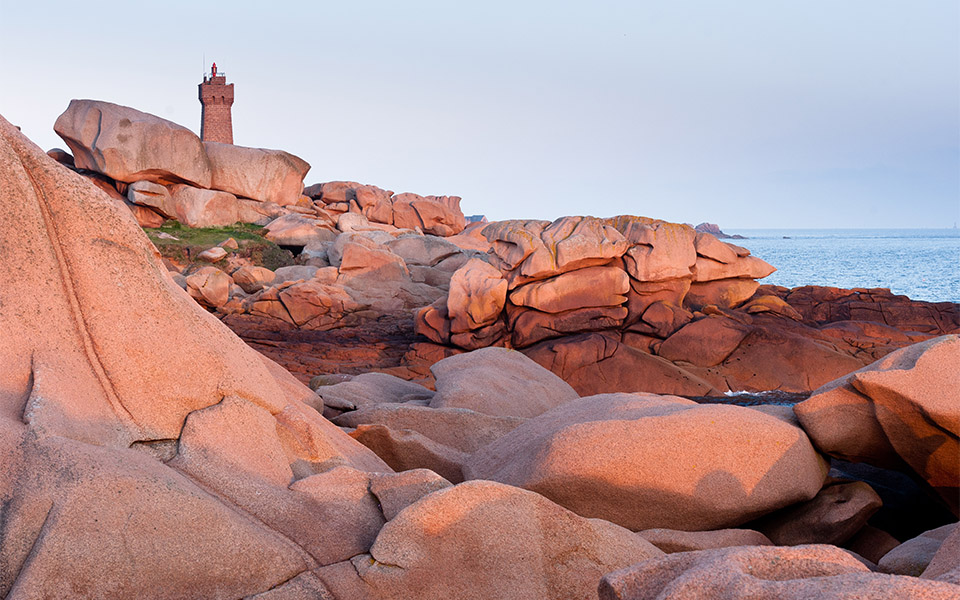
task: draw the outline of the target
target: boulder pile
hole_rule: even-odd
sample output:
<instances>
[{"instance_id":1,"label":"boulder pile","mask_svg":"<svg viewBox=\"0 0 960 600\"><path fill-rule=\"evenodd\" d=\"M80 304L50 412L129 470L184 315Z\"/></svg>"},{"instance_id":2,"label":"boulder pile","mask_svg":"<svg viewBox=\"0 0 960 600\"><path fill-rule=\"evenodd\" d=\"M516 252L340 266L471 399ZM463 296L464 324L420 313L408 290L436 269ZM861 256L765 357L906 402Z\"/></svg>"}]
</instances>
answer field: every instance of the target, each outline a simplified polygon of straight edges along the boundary
<instances>
[{"instance_id":1,"label":"boulder pile","mask_svg":"<svg viewBox=\"0 0 960 600\"><path fill-rule=\"evenodd\" d=\"M201 141L192 131L168 120L127 107L96 100L72 100L66 111L57 120L54 128L74 154L55 148L47 154L92 179L117 202L128 206L143 227L155 227L172 218L189 227L219 227L241 222L270 226L270 239L281 245L304 246L309 242L332 239L331 233L344 214L348 214L341 229L364 228L371 223L443 236L460 234L466 224L457 196L421 196L411 193L395 194L376 187L349 182L333 182L313 185L304 190L303 180L311 165L288 152Z\"/></svg>"},{"instance_id":2,"label":"boulder pile","mask_svg":"<svg viewBox=\"0 0 960 600\"><path fill-rule=\"evenodd\" d=\"M481 230L490 246L489 255L469 260L451 276L448 294L417 314L415 330L441 348L467 350L490 346L515 347L562 377L582 394L635 391L701 396L741 390L807 392L905 345L960 330L960 312L954 303L917 303L882 290L789 289L760 285L759 280L775 270L747 250L687 226L640 217L623 216L614 218L566 217L553 221L510 221L491 223Z\"/></svg>"},{"instance_id":3,"label":"boulder pile","mask_svg":"<svg viewBox=\"0 0 960 600\"><path fill-rule=\"evenodd\" d=\"M834 523L853 536L877 504L864 486L829 479L817 436L784 412L699 404L680 398L648 394L578 395L575 388L515 349L483 348L434 363L435 390L379 373L320 386L315 394L278 365L256 353L179 287L132 216L87 179L59 165L0 117L0 217L18 224L3 231L0 364L0 592L4 597L396 599L405 598L714 598L746 593L759 597L958 597L960 529L938 530L910 541L882 566L819 538L784 547L797 529L836 537ZM957 440L956 336L913 346L849 380L865 417L871 412L893 451L938 491L949 491L951 440ZM213 304L224 286L256 291L289 275L250 269L231 278L216 268L185 284ZM936 447L913 448L905 430L923 420L920 443L935 437ZM483 323L483 307L466 312L463 323ZM295 285L330 285L290 273ZM293 301L283 308L294 322L300 314ZM344 241L337 276L349 264Z\"/></svg>"}]
</instances>

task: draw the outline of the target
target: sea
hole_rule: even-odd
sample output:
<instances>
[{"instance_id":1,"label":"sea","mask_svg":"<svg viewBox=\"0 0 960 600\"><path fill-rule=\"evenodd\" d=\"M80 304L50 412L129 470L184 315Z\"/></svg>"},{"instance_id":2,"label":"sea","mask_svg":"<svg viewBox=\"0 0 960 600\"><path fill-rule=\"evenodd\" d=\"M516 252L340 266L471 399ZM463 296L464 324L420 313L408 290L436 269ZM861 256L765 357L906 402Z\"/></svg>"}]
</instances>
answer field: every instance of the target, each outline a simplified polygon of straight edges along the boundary
<instances>
[{"instance_id":1,"label":"sea","mask_svg":"<svg viewBox=\"0 0 960 600\"><path fill-rule=\"evenodd\" d=\"M904 295L914 300L960 302L960 229L729 229L723 228L728 235L741 235L748 239L727 241L744 247L776 268L776 272L760 282L790 287L813 285L846 288L888 288L895 294Z\"/></svg>"}]
</instances>

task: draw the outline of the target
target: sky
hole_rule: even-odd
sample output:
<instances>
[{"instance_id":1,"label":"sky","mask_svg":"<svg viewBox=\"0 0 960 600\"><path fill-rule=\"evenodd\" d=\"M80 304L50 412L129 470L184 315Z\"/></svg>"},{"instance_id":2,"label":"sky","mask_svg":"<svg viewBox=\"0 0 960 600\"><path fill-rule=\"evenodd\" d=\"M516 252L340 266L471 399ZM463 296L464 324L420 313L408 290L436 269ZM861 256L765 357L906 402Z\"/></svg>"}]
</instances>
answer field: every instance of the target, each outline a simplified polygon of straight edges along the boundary
<instances>
[{"instance_id":1,"label":"sky","mask_svg":"<svg viewBox=\"0 0 960 600\"><path fill-rule=\"evenodd\" d=\"M200 113L197 85L213 60L235 86L234 142L241 145L283 149L311 163L305 184L349 179L399 192L461 196L465 214L484 214L490 219L633 214L687 223L714 222L725 228L859 228L953 227L960 218L960 4L954 0L806 0L802 2L679 0L672 2L491 1L463 3L415 0L216 2L170 0L161 4L95 0L84 2L0 0L0 113L44 149L66 146L51 129L72 98L92 98L134 107L199 131Z\"/></svg>"}]
</instances>

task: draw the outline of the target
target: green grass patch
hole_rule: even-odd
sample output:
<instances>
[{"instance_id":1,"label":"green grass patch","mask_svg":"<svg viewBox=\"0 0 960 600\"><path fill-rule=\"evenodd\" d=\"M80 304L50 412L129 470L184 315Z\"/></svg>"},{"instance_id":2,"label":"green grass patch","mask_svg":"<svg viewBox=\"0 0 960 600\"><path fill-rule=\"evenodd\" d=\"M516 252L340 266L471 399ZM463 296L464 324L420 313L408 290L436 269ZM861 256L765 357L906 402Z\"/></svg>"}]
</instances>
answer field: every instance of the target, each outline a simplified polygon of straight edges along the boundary
<instances>
[{"instance_id":1,"label":"green grass patch","mask_svg":"<svg viewBox=\"0 0 960 600\"><path fill-rule=\"evenodd\" d=\"M227 251L248 259L254 264L274 270L280 267L295 264L292 253L279 247L272 242L263 237L263 227L251 224L238 223L231 226L210 228L189 228L175 221L168 221L158 228L144 228L145 232L164 257L183 265L199 262L196 257L205 250L215 246L231 237L238 242L239 249ZM160 237L161 232L174 237L176 240Z\"/></svg>"}]
</instances>

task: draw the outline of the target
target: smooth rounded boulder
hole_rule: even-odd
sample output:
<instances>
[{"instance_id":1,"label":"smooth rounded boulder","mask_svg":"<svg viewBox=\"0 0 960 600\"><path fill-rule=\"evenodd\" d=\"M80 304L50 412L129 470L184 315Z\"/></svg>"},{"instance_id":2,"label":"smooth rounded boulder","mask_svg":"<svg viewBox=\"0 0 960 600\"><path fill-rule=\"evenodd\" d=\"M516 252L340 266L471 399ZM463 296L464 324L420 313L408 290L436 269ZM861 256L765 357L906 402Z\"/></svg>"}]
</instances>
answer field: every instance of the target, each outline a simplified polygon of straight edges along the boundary
<instances>
[{"instance_id":1,"label":"smooth rounded boulder","mask_svg":"<svg viewBox=\"0 0 960 600\"><path fill-rule=\"evenodd\" d=\"M820 489L828 469L801 430L775 418L748 408L726 405L702 405L679 397L644 394L603 394L572 401L528 421L475 453L464 467L467 479L488 479L532 490L583 516L606 519L633 530L665 528L693 531L732 527L791 504L813 498Z\"/></svg>"},{"instance_id":2,"label":"smooth rounded boulder","mask_svg":"<svg viewBox=\"0 0 960 600\"><path fill-rule=\"evenodd\" d=\"M606 573L641 560L661 556L662 552L629 531L610 523L582 518L533 493L492 482L468 482L430 494L403 510L384 526L367 555L356 556L352 561L360 580L368 587L370 597L389 599L416 598L420 599L505 600L594 598L600 578Z\"/></svg>"},{"instance_id":3,"label":"smooth rounded boulder","mask_svg":"<svg viewBox=\"0 0 960 600\"><path fill-rule=\"evenodd\" d=\"M272 202L280 206L295 204L300 198L303 188L303 180L310 167L308 163L295 155L279 150L271 150L211 142L202 142L209 159L211 170L211 182L210 187L243 197L263 202Z\"/></svg>"},{"instance_id":4,"label":"smooth rounded boulder","mask_svg":"<svg viewBox=\"0 0 960 600\"><path fill-rule=\"evenodd\" d=\"M493 416L533 417L579 397L572 387L554 374L517 351L491 347L457 355L442 360L429 367L436 379L436 394L429 403L432 408L465 408Z\"/></svg>"},{"instance_id":5,"label":"smooth rounded boulder","mask_svg":"<svg viewBox=\"0 0 960 600\"><path fill-rule=\"evenodd\" d=\"M199 137L188 129L170 121L127 107L101 101L74 99L54 125L54 130L67 144L73 153L77 167L102 173L116 180L129 183L144 180L160 183L186 183L205 188L210 188L212 175L210 162Z\"/></svg>"}]
</instances>

